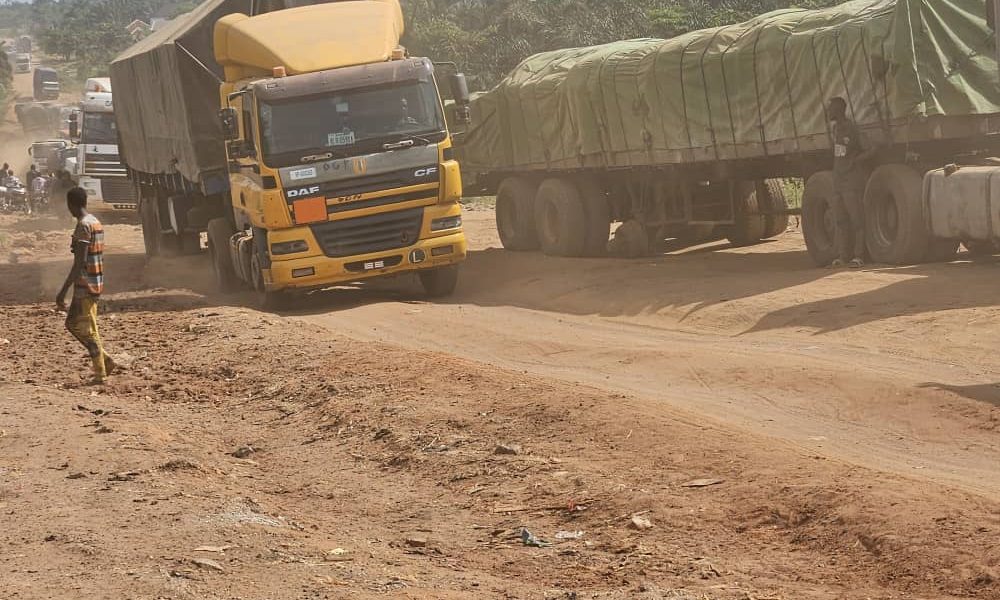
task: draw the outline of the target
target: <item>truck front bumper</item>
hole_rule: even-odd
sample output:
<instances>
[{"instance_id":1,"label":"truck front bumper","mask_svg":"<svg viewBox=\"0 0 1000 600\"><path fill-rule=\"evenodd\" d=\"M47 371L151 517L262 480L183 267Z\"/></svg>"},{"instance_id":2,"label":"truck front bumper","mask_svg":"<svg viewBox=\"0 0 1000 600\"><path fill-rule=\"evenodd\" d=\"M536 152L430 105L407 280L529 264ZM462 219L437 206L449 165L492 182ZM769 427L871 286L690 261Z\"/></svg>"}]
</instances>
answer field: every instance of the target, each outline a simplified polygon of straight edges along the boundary
<instances>
[{"instance_id":1,"label":"truck front bumper","mask_svg":"<svg viewBox=\"0 0 1000 600\"><path fill-rule=\"evenodd\" d=\"M441 267L459 263L465 259L467 254L467 241L462 230L448 235L419 240L416 244L400 249L369 254L335 258L320 256L272 262L270 269L264 270L264 281L268 291L316 289L373 278Z\"/></svg>"}]
</instances>

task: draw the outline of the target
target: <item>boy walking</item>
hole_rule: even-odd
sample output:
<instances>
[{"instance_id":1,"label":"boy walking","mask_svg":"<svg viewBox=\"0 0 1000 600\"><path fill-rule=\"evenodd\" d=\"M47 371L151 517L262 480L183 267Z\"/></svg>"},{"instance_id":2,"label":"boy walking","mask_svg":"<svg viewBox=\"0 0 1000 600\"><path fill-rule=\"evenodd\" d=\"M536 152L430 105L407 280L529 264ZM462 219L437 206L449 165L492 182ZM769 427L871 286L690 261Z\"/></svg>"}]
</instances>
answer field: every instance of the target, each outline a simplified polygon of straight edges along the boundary
<instances>
[{"instance_id":1,"label":"boy walking","mask_svg":"<svg viewBox=\"0 0 1000 600\"><path fill-rule=\"evenodd\" d=\"M67 204L69 211L78 221L72 237L73 266L56 299L57 308L67 311L66 327L87 350L93 364L94 383L103 384L114 369L114 363L104 352L99 335L97 321L98 302L103 291L103 264L104 232L100 221L87 211L87 195L85 190L75 187L67 192ZM65 300L71 284L73 288L72 301L67 310Z\"/></svg>"}]
</instances>

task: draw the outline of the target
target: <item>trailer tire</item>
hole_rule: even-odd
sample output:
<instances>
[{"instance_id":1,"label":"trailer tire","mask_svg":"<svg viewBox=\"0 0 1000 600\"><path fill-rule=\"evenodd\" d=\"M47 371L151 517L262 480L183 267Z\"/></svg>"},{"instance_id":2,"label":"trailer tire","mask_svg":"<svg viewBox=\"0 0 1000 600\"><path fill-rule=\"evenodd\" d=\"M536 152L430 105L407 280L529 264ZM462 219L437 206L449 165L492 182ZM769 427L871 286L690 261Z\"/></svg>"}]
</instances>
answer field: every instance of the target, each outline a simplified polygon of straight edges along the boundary
<instances>
[{"instance_id":1,"label":"trailer tire","mask_svg":"<svg viewBox=\"0 0 1000 600\"><path fill-rule=\"evenodd\" d=\"M218 291L225 294L234 292L238 287L238 279L235 273L229 248L229 242L235 230L226 218L217 218L209 221L208 226L208 248Z\"/></svg>"},{"instance_id":2,"label":"trailer tire","mask_svg":"<svg viewBox=\"0 0 1000 600\"><path fill-rule=\"evenodd\" d=\"M559 178L551 178L543 181L538 190L535 203L536 226L543 253L552 256L574 257L583 255L586 239L586 217L583 204L577 187L567 180Z\"/></svg>"},{"instance_id":3,"label":"trailer tire","mask_svg":"<svg viewBox=\"0 0 1000 600\"><path fill-rule=\"evenodd\" d=\"M536 250L540 247L536 226L534 205L538 187L537 183L525 177L515 176L505 178L500 184L496 198L496 221L499 237L504 248L513 251L525 251Z\"/></svg>"},{"instance_id":4,"label":"trailer tire","mask_svg":"<svg viewBox=\"0 0 1000 600\"><path fill-rule=\"evenodd\" d=\"M606 256L610 234L611 219L610 206L606 193L596 180L587 178L580 180L577 184L580 200L582 204L585 220L585 226L583 256L596 257Z\"/></svg>"},{"instance_id":5,"label":"trailer tire","mask_svg":"<svg viewBox=\"0 0 1000 600\"><path fill-rule=\"evenodd\" d=\"M802 231L807 250L815 265L821 268L830 265L838 256L836 240L836 221L834 209L835 198L832 171L822 171L812 175L805 183L802 200Z\"/></svg>"},{"instance_id":6,"label":"trailer tire","mask_svg":"<svg viewBox=\"0 0 1000 600\"><path fill-rule=\"evenodd\" d=\"M900 164L886 164L878 167L869 178L864 196L866 240L869 253L874 262L898 265L918 263L926 258L930 252L931 240L925 221L922 200L922 175L911 167Z\"/></svg>"},{"instance_id":7,"label":"trailer tire","mask_svg":"<svg viewBox=\"0 0 1000 600\"><path fill-rule=\"evenodd\" d=\"M789 216L786 211L790 208L781 180L777 179L768 179L757 183L758 202L765 215L765 224L764 239L773 238L782 234L789 228Z\"/></svg>"},{"instance_id":8,"label":"trailer tire","mask_svg":"<svg viewBox=\"0 0 1000 600\"><path fill-rule=\"evenodd\" d=\"M759 184L752 182L737 182L734 192L737 196L734 202L735 222L729 229L726 237L734 247L745 246L757 243L765 237L766 227L765 215L761 214L761 206L758 192Z\"/></svg>"},{"instance_id":9,"label":"trailer tire","mask_svg":"<svg viewBox=\"0 0 1000 600\"><path fill-rule=\"evenodd\" d=\"M613 256L621 258L639 258L648 256L652 253L650 232L637 220L633 219L624 222L617 229L608 245L608 252Z\"/></svg>"},{"instance_id":10,"label":"trailer tire","mask_svg":"<svg viewBox=\"0 0 1000 600\"><path fill-rule=\"evenodd\" d=\"M458 282L459 270L458 265L451 265L428 270L423 270L419 272L419 278L428 298L439 298L450 296L456 288Z\"/></svg>"},{"instance_id":11,"label":"trailer tire","mask_svg":"<svg viewBox=\"0 0 1000 600\"><path fill-rule=\"evenodd\" d=\"M139 201L139 212L145 252L146 257L153 257L160 254L160 235L158 217L155 201L147 198L141 198Z\"/></svg>"}]
</instances>

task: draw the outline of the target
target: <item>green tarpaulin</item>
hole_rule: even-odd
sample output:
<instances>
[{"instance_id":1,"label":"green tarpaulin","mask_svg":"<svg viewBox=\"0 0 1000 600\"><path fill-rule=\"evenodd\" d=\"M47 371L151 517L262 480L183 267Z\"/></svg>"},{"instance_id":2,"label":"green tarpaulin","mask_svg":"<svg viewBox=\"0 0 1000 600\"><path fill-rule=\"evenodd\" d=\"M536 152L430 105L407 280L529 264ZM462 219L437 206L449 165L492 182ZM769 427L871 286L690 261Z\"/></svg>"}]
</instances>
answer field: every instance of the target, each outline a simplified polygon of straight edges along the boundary
<instances>
[{"instance_id":1,"label":"green tarpaulin","mask_svg":"<svg viewBox=\"0 0 1000 600\"><path fill-rule=\"evenodd\" d=\"M1000 113L1000 96L992 32L987 26L984 0L856 0L823 10L788 9L769 13L744 23L690 33L668 40L644 39L542 53L526 59L496 87L473 101L473 122L463 143L463 166L474 170L612 168L765 157L828 149L830 139L823 106L830 97L844 96L857 123L891 137L916 120Z\"/></svg>"}]
</instances>

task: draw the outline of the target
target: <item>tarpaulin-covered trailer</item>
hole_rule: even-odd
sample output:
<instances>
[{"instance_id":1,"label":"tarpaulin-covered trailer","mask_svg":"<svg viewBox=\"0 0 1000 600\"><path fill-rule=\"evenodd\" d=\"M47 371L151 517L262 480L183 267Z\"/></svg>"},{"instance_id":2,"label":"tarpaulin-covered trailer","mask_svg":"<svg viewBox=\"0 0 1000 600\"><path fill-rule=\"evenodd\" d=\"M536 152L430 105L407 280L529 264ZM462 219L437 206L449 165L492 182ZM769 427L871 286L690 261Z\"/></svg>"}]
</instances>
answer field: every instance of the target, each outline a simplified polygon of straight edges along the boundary
<instances>
[{"instance_id":1,"label":"tarpaulin-covered trailer","mask_svg":"<svg viewBox=\"0 0 1000 600\"><path fill-rule=\"evenodd\" d=\"M986 2L973 0L857 0L822 10L787 9L769 13L744 23L689 33L669 40L640 39L543 53L528 58L494 88L473 102L473 124L463 140L461 163L479 191L500 191L499 228L512 247L546 246L580 252L580 240L555 243L557 230L573 219L559 218L560 223L534 223L548 212L554 220L558 211L535 211L533 197L547 176L603 188L613 218L638 221L647 235L708 228L741 244L780 232L785 203L777 186L766 183L766 178L823 174L832 162L830 126L823 107L831 97L843 97L869 143L886 146L873 165L908 164L916 177L967 152L987 149L1000 126L1000 100L993 32L987 22ZM819 226L830 201L804 207L808 241L818 263L827 261L832 252L832 232ZM892 248L892 240L868 241L880 259L909 262L929 256L931 244L926 237L903 248ZM606 240L605 223L594 225L592 251ZM812 187L817 194L825 174ZM554 184L542 188L550 196Z\"/></svg>"}]
</instances>

